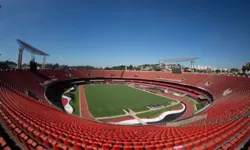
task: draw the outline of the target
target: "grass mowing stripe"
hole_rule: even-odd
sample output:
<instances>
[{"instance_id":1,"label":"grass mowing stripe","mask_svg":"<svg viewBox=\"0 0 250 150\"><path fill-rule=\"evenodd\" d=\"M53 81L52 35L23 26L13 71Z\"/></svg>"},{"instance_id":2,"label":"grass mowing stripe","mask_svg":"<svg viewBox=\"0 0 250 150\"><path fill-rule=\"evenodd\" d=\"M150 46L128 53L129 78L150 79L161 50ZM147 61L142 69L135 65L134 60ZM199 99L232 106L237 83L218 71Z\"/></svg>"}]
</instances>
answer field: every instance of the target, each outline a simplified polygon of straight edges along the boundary
<instances>
[{"instance_id":1,"label":"grass mowing stripe","mask_svg":"<svg viewBox=\"0 0 250 150\"><path fill-rule=\"evenodd\" d=\"M177 108L181 106L181 104L177 104L166 108L164 108L157 110L153 111L140 114L138 114L136 115L140 118L149 118L147 117L152 118L157 117L157 116L166 111L167 111Z\"/></svg>"},{"instance_id":2,"label":"grass mowing stripe","mask_svg":"<svg viewBox=\"0 0 250 150\"><path fill-rule=\"evenodd\" d=\"M85 93L87 100L89 110L94 117L101 117L119 115L124 114L123 109L129 108L136 112L147 110L148 110L147 105L154 104L158 104L169 105L169 101L171 101L172 100L166 98L149 93L132 88L125 85L114 85L98 84L96 85L88 85L84 86Z\"/></svg>"}]
</instances>

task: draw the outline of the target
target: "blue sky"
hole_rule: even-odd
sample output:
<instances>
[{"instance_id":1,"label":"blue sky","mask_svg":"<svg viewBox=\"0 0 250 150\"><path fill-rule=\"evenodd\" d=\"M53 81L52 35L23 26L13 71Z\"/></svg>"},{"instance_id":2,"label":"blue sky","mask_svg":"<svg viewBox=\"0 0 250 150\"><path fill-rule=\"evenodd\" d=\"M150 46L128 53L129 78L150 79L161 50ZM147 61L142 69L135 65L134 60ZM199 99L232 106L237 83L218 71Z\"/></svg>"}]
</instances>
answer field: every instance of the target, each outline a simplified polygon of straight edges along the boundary
<instances>
[{"instance_id":1,"label":"blue sky","mask_svg":"<svg viewBox=\"0 0 250 150\"><path fill-rule=\"evenodd\" d=\"M250 59L250 0L194 0L106 0L63 0L59 1L49 0L0 0L0 35L0 53L2 53L1 60L10 59L17 62L17 53L18 45L15 39L20 39L50 54L46 62L48 62L72 65L84 65L107 66L123 64L133 64L156 63L161 59L185 57L195 56L201 58L197 61L197 65L210 65L216 67L239 67ZM24 62L28 62L31 57L26 51L24 54ZM42 57L36 57L37 62L42 62Z\"/></svg>"}]
</instances>

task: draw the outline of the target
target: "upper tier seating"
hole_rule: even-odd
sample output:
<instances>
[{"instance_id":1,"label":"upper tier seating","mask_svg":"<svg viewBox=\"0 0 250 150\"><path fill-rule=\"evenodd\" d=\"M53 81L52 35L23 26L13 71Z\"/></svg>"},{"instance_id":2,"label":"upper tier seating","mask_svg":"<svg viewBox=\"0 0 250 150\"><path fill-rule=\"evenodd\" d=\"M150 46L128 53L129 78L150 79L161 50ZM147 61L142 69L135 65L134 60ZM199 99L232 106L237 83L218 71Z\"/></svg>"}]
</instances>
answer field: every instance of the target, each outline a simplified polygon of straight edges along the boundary
<instances>
[{"instance_id":1,"label":"upper tier seating","mask_svg":"<svg viewBox=\"0 0 250 150\"><path fill-rule=\"evenodd\" d=\"M13 71L9 72L0 72L0 79L2 80L6 80L14 85L16 85L20 87L28 89L28 90L33 92L37 94L37 96L41 97L42 99L44 96L44 88L42 84L43 84L45 80L42 78L38 76L31 72L27 71Z\"/></svg>"},{"instance_id":2,"label":"upper tier seating","mask_svg":"<svg viewBox=\"0 0 250 150\"><path fill-rule=\"evenodd\" d=\"M125 71L123 75L124 78L138 78L149 79L154 80L158 78L162 78L166 80L171 82L171 80L175 82L177 81L182 82L186 84L195 85L203 80L209 76L206 74L195 74L187 73L179 74L175 74L164 72L152 72L146 71L142 72L138 71Z\"/></svg>"},{"instance_id":3,"label":"upper tier seating","mask_svg":"<svg viewBox=\"0 0 250 150\"><path fill-rule=\"evenodd\" d=\"M70 75L68 71L64 70L41 70L43 71L38 71L45 76L50 77L48 78L54 79L65 80L70 79Z\"/></svg>"},{"instance_id":4,"label":"upper tier seating","mask_svg":"<svg viewBox=\"0 0 250 150\"><path fill-rule=\"evenodd\" d=\"M120 78L122 74L122 71L120 70L70 70L70 71L75 77L84 78L99 77L105 77L109 78L113 77L116 78Z\"/></svg>"},{"instance_id":5,"label":"upper tier seating","mask_svg":"<svg viewBox=\"0 0 250 150\"><path fill-rule=\"evenodd\" d=\"M203 81L196 85L198 86L208 90L208 91L212 93L215 98L221 97L224 91L230 88L233 91L240 88L245 85L249 84L250 82L250 80L248 78L238 77L229 76L221 75L212 75L208 77ZM207 82L212 83L208 86L206 86L205 83Z\"/></svg>"}]
</instances>

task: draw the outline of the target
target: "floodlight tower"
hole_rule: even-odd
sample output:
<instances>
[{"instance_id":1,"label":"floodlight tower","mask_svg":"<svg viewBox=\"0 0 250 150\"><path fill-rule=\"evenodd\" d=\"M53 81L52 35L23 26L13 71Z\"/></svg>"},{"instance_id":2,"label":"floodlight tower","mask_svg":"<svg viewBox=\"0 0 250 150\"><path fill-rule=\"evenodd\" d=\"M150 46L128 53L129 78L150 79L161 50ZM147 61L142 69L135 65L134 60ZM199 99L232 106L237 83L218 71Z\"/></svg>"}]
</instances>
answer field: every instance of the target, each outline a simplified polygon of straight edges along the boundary
<instances>
[{"instance_id":1,"label":"floodlight tower","mask_svg":"<svg viewBox=\"0 0 250 150\"><path fill-rule=\"evenodd\" d=\"M19 50L18 59L18 69L21 69L22 67L22 55L24 50L25 50L30 53L32 54L32 59L30 59L34 61L35 59L35 55L39 55L44 57L43 58L42 69L45 69L46 59L47 56L49 56L48 54L36 48L35 48L32 46L18 39L17 40L17 41L19 45L20 46L18 50Z\"/></svg>"},{"instance_id":2,"label":"floodlight tower","mask_svg":"<svg viewBox=\"0 0 250 150\"><path fill-rule=\"evenodd\" d=\"M18 69L21 69L22 65L22 56L24 48L22 47L21 47L17 50L19 50L18 59Z\"/></svg>"},{"instance_id":3,"label":"floodlight tower","mask_svg":"<svg viewBox=\"0 0 250 150\"><path fill-rule=\"evenodd\" d=\"M31 61L34 61L35 63L35 56L32 52L31 57Z\"/></svg>"},{"instance_id":4,"label":"floodlight tower","mask_svg":"<svg viewBox=\"0 0 250 150\"><path fill-rule=\"evenodd\" d=\"M43 60L42 65L42 69L45 69L46 60L46 56L43 56L43 58L42 62Z\"/></svg>"},{"instance_id":5,"label":"floodlight tower","mask_svg":"<svg viewBox=\"0 0 250 150\"><path fill-rule=\"evenodd\" d=\"M194 72L194 62L196 61L192 60L190 61L191 65L191 68L190 66L191 72Z\"/></svg>"}]
</instances>

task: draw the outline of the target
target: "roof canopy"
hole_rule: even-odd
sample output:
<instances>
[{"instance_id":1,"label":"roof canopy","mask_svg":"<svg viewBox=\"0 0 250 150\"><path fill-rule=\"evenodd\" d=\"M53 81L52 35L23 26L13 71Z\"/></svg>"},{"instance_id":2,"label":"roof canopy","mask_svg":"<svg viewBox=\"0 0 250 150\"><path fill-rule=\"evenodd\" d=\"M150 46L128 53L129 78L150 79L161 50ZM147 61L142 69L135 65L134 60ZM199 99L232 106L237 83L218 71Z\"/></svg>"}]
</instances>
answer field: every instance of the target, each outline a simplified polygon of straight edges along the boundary
<instances>
[{"instance_id":1,"label":"roof canopy","mask_svg":"<svg viewBox=\"0 0 250 150\"><path fill-rule=\"evenodd\" d=\"M25 42L21 41L22 40L17 39L17 41L20 46L21 47L28 51L29 52L33 54L44 56L48 56L50 55L46 53L30 45Z\"/></svg>"},{"instance_id":2,"label":"roof canopy","mask_svg":"<svg viewBox=\"0 0 250 150\"><path fill-rule=\"evenodd\" d=\"M180 62L189 61L193 61L200 58L196 57L188 57L186 58L181 58L171 59L161 60L159 61L166 62Z\"/></svg>"}]
</instances>

